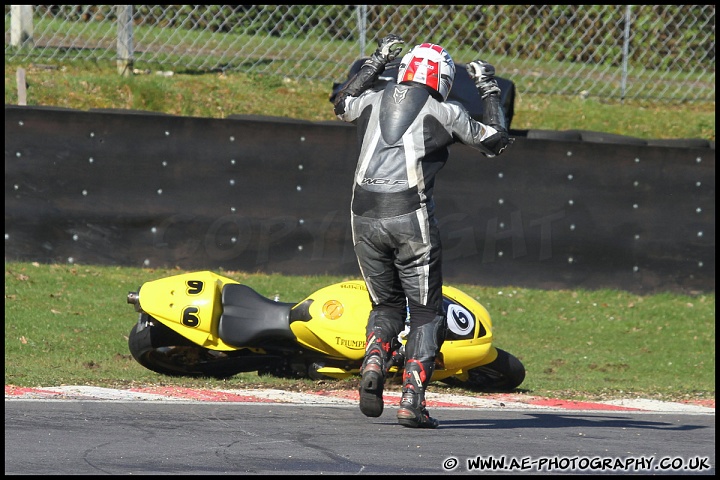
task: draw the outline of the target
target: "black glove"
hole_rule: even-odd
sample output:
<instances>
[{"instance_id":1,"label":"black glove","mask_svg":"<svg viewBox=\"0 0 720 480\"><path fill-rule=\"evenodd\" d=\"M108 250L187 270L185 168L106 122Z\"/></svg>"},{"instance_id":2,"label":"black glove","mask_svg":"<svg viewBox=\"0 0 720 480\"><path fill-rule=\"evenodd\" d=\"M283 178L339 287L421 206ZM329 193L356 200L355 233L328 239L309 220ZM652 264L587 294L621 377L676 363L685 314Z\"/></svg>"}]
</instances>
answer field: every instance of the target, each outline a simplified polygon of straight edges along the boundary
<instances>
[{"instance_id":1,"label":"black glove","mask_svg":"<svg viewBox=\"0 0 720 480\"><path fill-rule=\"evenodd\" d=\"M501 91L495 78L495 66L481 60L477 60L467 64L466 69L473 80L480 94L483 99L490 95L495 94L500 95Z\"/></svg>"},{"instance_id":2,"label":"black glove","mask_svg":"<svg viewBox=\"0 0 720 480\"><path fill-rule=\"evenodd\" d=\"M386 64L395 59L402 51L402 45L404 42L398 35L390 34L378 41L378 48L365 63L364 65L371 65L378 71L383 71Z\"/></svg>"},{"instance_id":3,"label":"black glove","mask_svg":"<svg viewBox=\"0 0 720 480\"><path fill-rule=\"evenodd\" d=\"M344 99L349 96L354 97L358 96L363 92L374 85L378 77L385 69L386 64L395 59L401 52L404 41L397 35L391 33L378 42L378 47L368 60L365 61L358 72L346 84L337 95L334 102L336 115L341 115L344 111Z\"/></svg>"},{"instance_id":4,"label":"black glove","mask_svg":"<svg viewBox=\"0 0 720 480\"><path fill-rule=\"evenodd\" d=\"M383 63L388 63L395 59L402 51L402 45L404 42L397 34L389 34L378 42L378 47L373 55L379 58Z\"/></svg>"}]
</instances>

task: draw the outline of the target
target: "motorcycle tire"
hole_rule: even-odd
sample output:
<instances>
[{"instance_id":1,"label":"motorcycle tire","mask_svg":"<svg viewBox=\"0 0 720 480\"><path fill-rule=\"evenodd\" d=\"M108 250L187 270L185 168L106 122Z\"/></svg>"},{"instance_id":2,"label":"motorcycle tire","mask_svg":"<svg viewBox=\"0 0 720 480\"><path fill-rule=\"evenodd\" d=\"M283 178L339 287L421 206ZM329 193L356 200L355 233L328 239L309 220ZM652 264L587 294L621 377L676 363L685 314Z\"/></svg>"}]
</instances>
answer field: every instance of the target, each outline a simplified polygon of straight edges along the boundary
<instances>
[{"instance_id":1,"label":"motorcycle tire","mask_svg":"<svg viewBox=\"0 0 720 480\"><path fill-rule=\"evenodd\" d=\"M170 376L195 377L206 377L220 379L228 378L238 373L255 371L277 361L275 357L268 355L259 355L247 350L224 352L210 350L197 345L159 322L153 322L151 317L147 316L133 326L128 339L128 345L133 358L142 366L157 373Z\"/></svg>"},{"instance_id":2,"label":"motorcycle tire","mask_svg":"<svg viewBox=\"0 0 720 480\"><path fill-rule=\"evenodd\" d=\"M510 392L517 388L525 379L526 371L524 366L520 360L513 355L501 349L497 349L498 354L496 359L491 363L468 370L468 380L464 381L454 377L443 380L447 384L475 391L488 392Z\"/></svg>"}]
</instances>

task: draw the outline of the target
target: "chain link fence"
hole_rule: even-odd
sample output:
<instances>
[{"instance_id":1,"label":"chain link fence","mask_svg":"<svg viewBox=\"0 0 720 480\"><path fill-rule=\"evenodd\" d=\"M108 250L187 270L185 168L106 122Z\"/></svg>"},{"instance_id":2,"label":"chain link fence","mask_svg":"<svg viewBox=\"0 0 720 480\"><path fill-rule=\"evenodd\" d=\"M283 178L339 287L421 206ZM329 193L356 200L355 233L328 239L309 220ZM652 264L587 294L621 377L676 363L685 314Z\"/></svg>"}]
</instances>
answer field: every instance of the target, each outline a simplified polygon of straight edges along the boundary
<instances>
[{"instance_id":1,"label":"chain link fence","mask_svg":"<svg viewBox=\"0 0 720 480\"><path fill-rule=\"evenodd\" d=\"M127 74L135 69L192 72L238 71L332 82L345 81L352 62L375 51L376 40L389 33L399 33L408 47L426 41L442 44L459 64L481 58L495 64L499 75L514 82L519 93L591 96L614 99L650 99L658 101L715 101L715 5L400 5L43 5L25 6L5 6L5 57L6 61L116 63L120 73Z\"/></svg>"}]
</instances>

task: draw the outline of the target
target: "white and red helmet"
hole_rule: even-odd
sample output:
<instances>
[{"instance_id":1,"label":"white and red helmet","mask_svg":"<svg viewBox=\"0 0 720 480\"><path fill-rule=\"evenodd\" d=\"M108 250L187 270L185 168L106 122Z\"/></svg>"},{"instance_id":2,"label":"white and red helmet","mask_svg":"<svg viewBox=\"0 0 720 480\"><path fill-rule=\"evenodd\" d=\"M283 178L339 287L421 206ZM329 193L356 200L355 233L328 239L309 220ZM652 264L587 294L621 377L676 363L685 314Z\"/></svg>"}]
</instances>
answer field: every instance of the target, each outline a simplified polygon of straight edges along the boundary
<instances>
[{"instance_id":1,"label":"white and red helmet","mask_svg":"<svg viewBox=\"0 0 720 480\"><path fill-rule=\"evenodd\" d=\"M456 69L453 60L445 49L438 45L430 43L423 43L412 48L401 60L398 72L397 83L412 81L427 85L435 90L446 100L453 84Z\"/></svg>"}]
</instances>

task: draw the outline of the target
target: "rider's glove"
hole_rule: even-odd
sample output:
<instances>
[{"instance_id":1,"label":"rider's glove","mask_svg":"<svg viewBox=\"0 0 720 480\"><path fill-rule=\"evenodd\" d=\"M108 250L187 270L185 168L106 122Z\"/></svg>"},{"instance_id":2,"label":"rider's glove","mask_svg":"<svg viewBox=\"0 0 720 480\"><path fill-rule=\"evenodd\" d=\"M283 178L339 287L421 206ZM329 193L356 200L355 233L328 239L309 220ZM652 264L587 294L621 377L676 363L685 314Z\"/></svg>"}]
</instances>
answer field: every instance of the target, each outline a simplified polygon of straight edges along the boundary
<instances>
[{"instance_id":1,"label":"rider's glove","mask_svg":"<svg viewBox=\"0 0 720 480\"><path fill-rule=\"evenodd\" d=\"M379 76L385 69L386 64L395 59L401 52L404 41L397 35L391 33L378 42L378 46L376 50L363 64L360 69L354 77L350 79L336 97L335 102L335 113L339 116L345 112L345 99L348 97L355 97L374 85Z\"/></svg>"},{"instance_id":2,"label":"rider's glove","mask_svg":"<svg viewBox=\"0 0 720 480\"><path fill-rule=\"evenodd\" d=\"M501 91L495 77L495 67L492 65L482 60L477 60L467 64L466 69L478 89L480 95L483 99L490 95L495 94L500 95Z\"/></svg>"},{"instance_id":3,"label":"rider's glove","mask_svg":"<svg viewBox=\"0 0 720 480\"><path fill-rule=\"evenodd\" d=\"M365 63L365 65L370 65L374 67L376 71L383 71L386 64L395 59L402 51L402 45L404 42L397 34L390 34L378 41L378 46L376 50Z\"/></svg>"}]
</instances>

